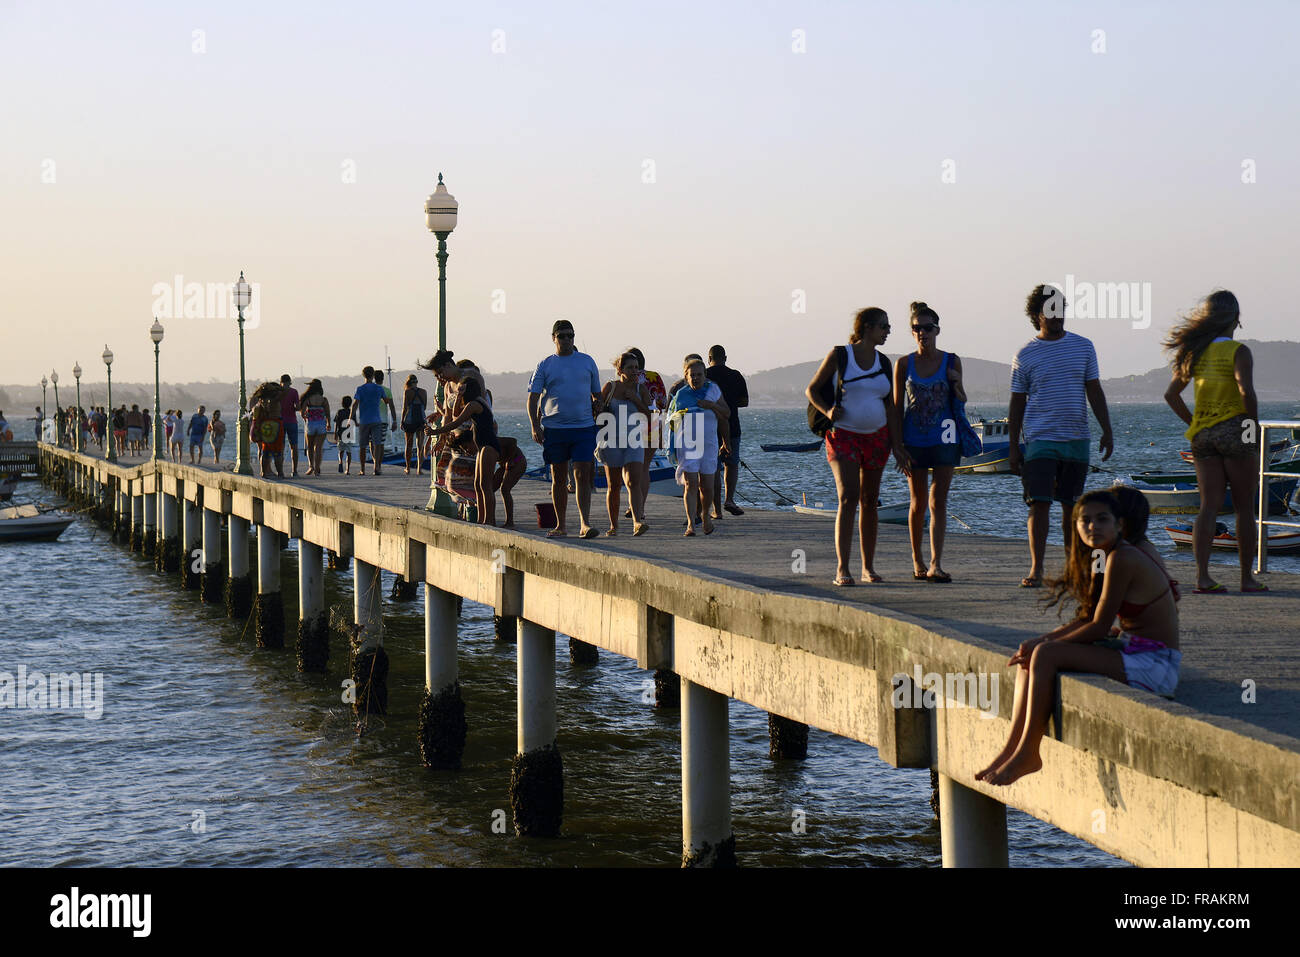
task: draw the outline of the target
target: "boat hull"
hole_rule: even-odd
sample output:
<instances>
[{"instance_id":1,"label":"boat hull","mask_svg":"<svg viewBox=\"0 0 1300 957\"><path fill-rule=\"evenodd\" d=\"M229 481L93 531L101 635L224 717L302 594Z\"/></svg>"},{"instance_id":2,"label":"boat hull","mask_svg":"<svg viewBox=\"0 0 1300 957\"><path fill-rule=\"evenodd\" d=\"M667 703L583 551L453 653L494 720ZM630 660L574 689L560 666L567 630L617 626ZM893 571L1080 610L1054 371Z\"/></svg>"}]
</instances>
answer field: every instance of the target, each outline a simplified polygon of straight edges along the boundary
<instances>
[{"instance_id":1,"label":"boat hull","mask_svg":"<svg viewBox=\"0 0 1300 957\"><path fill-rule=\"evenodd\" d=\"M1289 554L1300 553L1300 531L1281 531L1268 533L1267 546L1269 554ZM1189 547L1193 546L1193 531L1191 525L1171 525L1164 528L1171 540L1178 546ZM1238 546L1237 540L1234 532L1229 530L1216 534L1211 541L1211 548L1236 551Z\"/></svg>"}]
</instances>

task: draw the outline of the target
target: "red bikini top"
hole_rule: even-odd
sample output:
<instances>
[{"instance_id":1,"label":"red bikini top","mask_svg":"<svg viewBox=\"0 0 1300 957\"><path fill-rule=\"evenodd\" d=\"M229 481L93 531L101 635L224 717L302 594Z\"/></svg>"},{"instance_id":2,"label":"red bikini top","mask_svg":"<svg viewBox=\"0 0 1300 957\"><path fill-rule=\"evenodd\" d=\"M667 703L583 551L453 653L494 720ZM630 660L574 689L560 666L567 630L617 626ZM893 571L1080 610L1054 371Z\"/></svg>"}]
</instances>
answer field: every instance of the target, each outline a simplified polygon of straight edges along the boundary
<instances>
[{"instance_id":1,"label":"red bikini top","mask_svg":"<svg viewBox=\"0 0 1300 957\"><path fill-rule=\"evenodd\" d=\"M1172 592L1175 602L1180 600L1180 594L1177 581L1172 579L1165 570L1141 549L1135 549L1156 567L1161 569L1167 580L1168 585L1165 591L1160 593L1156 598L1146 603L1122 602L1118 611L1119 617L1132 620L1158 601L1168 592Z\"/></svg>"}]
</instances>

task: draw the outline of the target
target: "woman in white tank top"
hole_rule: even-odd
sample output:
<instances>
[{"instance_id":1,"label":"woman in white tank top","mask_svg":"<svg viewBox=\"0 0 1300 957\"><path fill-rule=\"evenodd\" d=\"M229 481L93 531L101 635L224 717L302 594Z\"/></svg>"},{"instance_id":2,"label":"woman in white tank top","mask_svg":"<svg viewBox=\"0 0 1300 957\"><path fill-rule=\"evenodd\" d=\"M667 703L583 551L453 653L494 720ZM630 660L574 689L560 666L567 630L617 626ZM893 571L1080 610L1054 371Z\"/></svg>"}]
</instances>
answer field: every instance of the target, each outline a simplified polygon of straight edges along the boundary
<instances>
[{"instance_id":1,"label":"woman in white tank top","mask_svg":"<svg viewBox=\"0 0 1300 957\"><path fill-rule=\"evenodd\" d=\"M887 313L874 306L857 312L849 345L830 350L805 392L810 402L834 424L826 435L826 454L837 484L838 500L836 523L837 572L834 585L854 585L848 566L855 512L861 511L858 520L862 563L861 578L870 583L884 581L873 569L878 522L877 503L882 474L891 450L900 463L904 461L901 424L892 396L893 364L878 351L890 331ZM824 399L820 397L828 384L835 384L836 403L829 408L823 408ZM840 348L846 350L842 383L838 374Z\"/></svg>"}]
</instances>

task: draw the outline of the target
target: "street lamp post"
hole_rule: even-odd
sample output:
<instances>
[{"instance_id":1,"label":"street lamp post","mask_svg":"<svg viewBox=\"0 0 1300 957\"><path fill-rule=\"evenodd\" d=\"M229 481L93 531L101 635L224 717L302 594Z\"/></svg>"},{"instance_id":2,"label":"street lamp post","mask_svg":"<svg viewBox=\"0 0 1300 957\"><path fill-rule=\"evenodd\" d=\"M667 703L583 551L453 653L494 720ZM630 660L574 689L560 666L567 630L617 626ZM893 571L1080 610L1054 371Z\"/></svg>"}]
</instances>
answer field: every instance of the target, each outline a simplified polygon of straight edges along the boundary
<instances>
[{"instance_id":1,"label":"street lamp post","mask_svg":"<svg viewBox=\"0 0 1300 957\"><path fill-rule=\"evenodd\" d=\"M73 374L76 381L76 410L74 416L74 451L79 453L84 451L81 424L80 378L83 371L78 363L74 364Z\"/></svg>"},{"instance_id":2,"label":"street lamp post","mask_svg":"<svg viewBox=\"0 0 1300 957\"><path fill-rule=\"evenodd\" d=\"M44 422L47 417L47 393L48 379L43 375L41 381L42 392L41 419L39 433L41 441L44 441Z\"/></svg>"},{"instance_id":3,"label":"street lamp post","mask_svg":"<svg viewBox=\"0 0 1300 957\"><path fill-rule=\"evenodd\" d=\"M160 343L164 337L164 329L160 322L156 319L150 330L150 337L154 344L155 350L155 387L152 429L153 447L151 459L156 462L161 458L160 449L163 433L160 405L159 350Z\"/></svg>"},{"instance_id":4,"label":"street lamp post","mask_svg":"<svg viewBox=\"0 0 1300 957\"><path fill-rule=\"evenodd\" d=\"M57 387L58 383L58 375L56 370L52 370L50 378L54 388L56 403L56 445L62 446L63 442L63 430L60 422L61 410Z\"/></svg>"},{"instance_id":5,"label":"street lamp post","mask_svg":"<svg viewBox=\"0 0 1300 957\"><path fill-rule=\"evenodd\" d=\"M244 336L244 310L251 302L252 290L242 271L233 291L234 303L238 312L240 370L239 383L239 403L237 424L238 438L236 459L234 471L238 474L251 475L249 430L250 426L247 416L247 402Z\"/></svg>"},{"instance_id":6,"label":"street lamp post","mask_svg":"<svg viewBox=\"0 0 1300 957\"><path fill-rule=\"evenodd\" d=\"M111 366L114 356L106 344L102 357L107 369L107 417L104 424L104 435L106 452L105 457L108 462L117 463L117 457L113 442L114 438L112 424L114 410L111 395Z\"/></svg>"},{"instance_id":7,"label":"street lamp post","mask_svg":"<svg viewBox=\"0 0 1300 957\"><path fill-rule=\"evenodd\" d=\"M437 253L439 293L439 350L446 349L446 262L448 257L446 240L457 224L458 202L447 190L443 182L443 175L439 173L436 189L425 201L426 226L438 239ZM455 508L449 495L437 485L436 462L431 462L431 495L426 507L441 515L455 516ZM440 381L436 394L440 407L443 400L443 387Z\"/></svg>"}]
</instances>

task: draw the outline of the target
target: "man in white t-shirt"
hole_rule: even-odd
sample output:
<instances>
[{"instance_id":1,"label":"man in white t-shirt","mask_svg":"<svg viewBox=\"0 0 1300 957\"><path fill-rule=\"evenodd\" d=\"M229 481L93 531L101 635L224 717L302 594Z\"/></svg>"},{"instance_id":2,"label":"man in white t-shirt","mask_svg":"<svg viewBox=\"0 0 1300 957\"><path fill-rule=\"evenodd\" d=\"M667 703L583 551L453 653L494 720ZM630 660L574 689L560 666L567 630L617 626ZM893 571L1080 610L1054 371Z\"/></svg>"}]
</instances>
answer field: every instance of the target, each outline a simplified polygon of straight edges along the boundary
<instances>
[{"instance_id":1,"label":"man in white t-shirt","mask_svg":"<svg viewBox=\"0 0 1300 957\"><path fill-rule=\"evenodd\" d=\"M1090 434L1086 410L1089 404L1102 429L1099 445L1103 462L1113 453L1113 439L1106 401L1100 383L1096 352L1090 340L1064 330L1066 300L1060 290L1050 285L1039 285L1029 294L1025 311L1038 334L1018 352L1012 366L1009 418L1009 464L1012 472L1021 475L1024 499L1029 508L1028 533L1031 557L1030 573L1021 580L1021 587L1040 587L1043 578L1046 543L1052 500L1060 502L1063 512L1063 531L1067 561L1073 533L1071 518L1073 504L1082 494L1089 466ZM1022 432L1025 448L1021 453Z\"/></svg>"}]
</instances>

